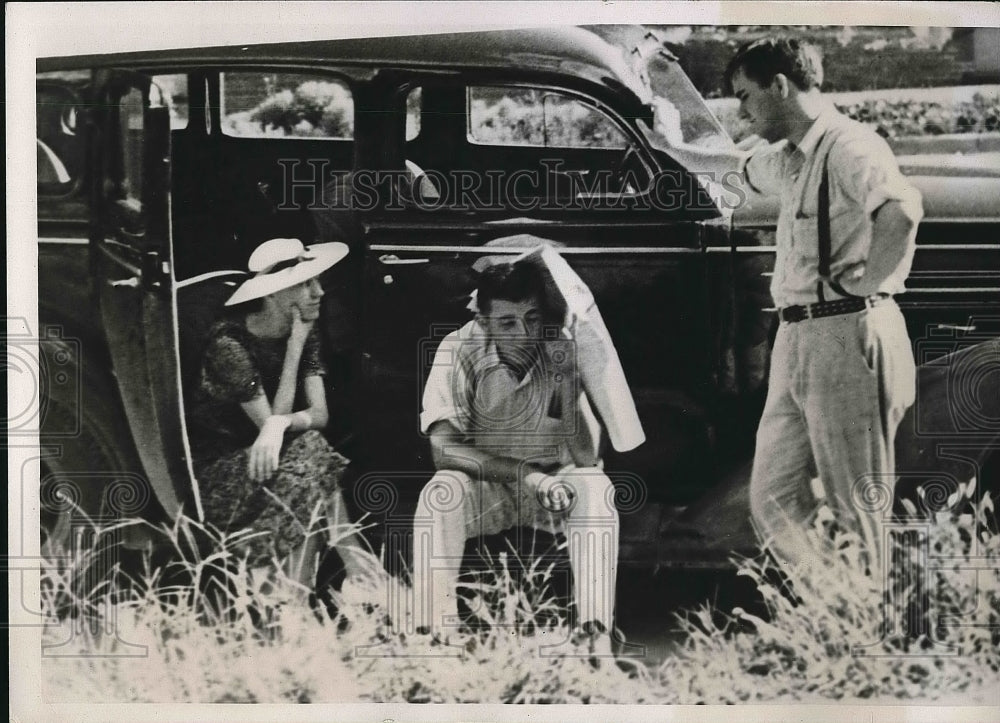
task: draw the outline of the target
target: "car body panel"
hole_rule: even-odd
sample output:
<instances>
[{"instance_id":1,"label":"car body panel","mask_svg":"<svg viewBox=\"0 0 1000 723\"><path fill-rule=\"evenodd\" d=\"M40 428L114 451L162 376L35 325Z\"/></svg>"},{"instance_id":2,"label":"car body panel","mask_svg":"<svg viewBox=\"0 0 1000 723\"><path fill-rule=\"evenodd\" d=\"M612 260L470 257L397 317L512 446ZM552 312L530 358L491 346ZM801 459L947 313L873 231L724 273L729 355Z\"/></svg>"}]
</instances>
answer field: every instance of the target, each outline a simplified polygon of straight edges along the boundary
<instances>
[{"instance_id":1,"label":"car body panel","mask_svg":"<svg viewBox=\"0 0 1000 723\"><path fill-rule=\"evenodd\" d=\"M582 228L570 224L480 225L473 243L468 238L472 225L453 230L412 228L400 223L370 227L363 294L367 398L373 412L367 437L379 441L395 435L394 444L414 450L390 462L391 454L382 458L391 467L419 457L429 471L426 440L416 430L422 387L434 349L442 337L472 317L466 307L474 282L470 268L477 258L499 252L483 245L492 239L523 232L537 234L563 245L562 254L590 288L609 326L616 330L615 343L647 433L647 445L623 456L608 452L607 463L646 478L651 496L670 497L672 487L688 483L678 466L685 450L690 454L691 445L681 443L680 430L685 430L685 418L698 412L697 394L690 390L709 388L709 329L699 323L708 298L707 256L702 252L699 226L686 224L634 227L602 218ZM607 240L628 234L634 245L624 248ZM686 341L682 345L661 333L670 328ZM692 438L705 432L688 423L686 434ZM509 255L528 249L507 249Z\"/></svg>"},{"instance_id":2,"label":"car body panel","mask_svg":"<svg viewBox=\"0 0 1000 723\"><path fill-rule=\"evenodd\" d=\"M233 63L355 67L363 69L396 68L447 70L470 69L494 69L516 74L551 73L570 79L581 78L591 82L627 88L643 103L647 99L644 85L624 60L620 51L585 29L564 27L371 38L346 39L128 53L39 59L37 71L97 68L103 67L204 66Z\"/></svg>"}]
</instances>

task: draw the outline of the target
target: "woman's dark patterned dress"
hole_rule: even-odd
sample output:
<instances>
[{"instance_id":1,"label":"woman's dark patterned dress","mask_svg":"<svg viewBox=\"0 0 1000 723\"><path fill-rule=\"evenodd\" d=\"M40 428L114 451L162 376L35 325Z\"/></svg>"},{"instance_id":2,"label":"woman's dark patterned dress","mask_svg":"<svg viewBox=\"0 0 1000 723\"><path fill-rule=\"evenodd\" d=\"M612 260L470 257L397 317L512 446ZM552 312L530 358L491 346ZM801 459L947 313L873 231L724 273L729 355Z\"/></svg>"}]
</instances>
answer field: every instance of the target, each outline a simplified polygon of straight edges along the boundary
<instances>
[{"instance_id":1,"label":"woman's dark patterned dress","mask_svg":"<svg viewBox=\"0 0 1000 723\"><path fill-rule=\"evenodd\" d=\"M269 480L255 483L248 474L249 451L259 430L240 405L264 394L273 402L285 355L287 338L271 339L253 336L242 318L220 321L211 328L199 376L187 412L188 435L206 521L227 532L247 528L266 533L247 541L252 564L265 564L274 554L280 560L302 544L312 521L312 533L320 531L315 522L326 513L324 504L337 490L337 484L349 461L336 453L318 430L286 435L277 470ZM314 326L306 341L299 367L295 409L305 408L304 378L327 373L320 358L318 334Z\"/></svg>"}]
</instances>

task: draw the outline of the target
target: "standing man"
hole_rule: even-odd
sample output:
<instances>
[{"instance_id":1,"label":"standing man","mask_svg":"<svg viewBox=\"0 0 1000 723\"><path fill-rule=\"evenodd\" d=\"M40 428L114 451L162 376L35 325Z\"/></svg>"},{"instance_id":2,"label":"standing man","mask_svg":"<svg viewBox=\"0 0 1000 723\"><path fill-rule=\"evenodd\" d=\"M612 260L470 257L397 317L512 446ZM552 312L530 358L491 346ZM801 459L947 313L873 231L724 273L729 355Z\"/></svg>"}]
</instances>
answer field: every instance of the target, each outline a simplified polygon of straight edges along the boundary
<instances>
[{"instance_id":1,"label":"standing man","mask_svg":"<svg viewBox=\"0 0 1000 723\"><path fill-rule=\"evenodd\" d=\"M758 431L750 491L752 515L782 561L795 565L809 560L805 531L816 506L809 479L818 476L839 526L857 533L866 546L870 573L878 576L883 566L882 514L894 486L894 439L897 426L915 396L915 367L905 322L892 296L901 292L910 269L922 207L920 194L904 178L887 143L869 128L840 114L821 93L822 67L818 51L797 40L762 39L743 46L727 66L724 83L740 101L740 112L752 131L771 144L752 154L745 166L745 178L756 191L781 197L771 292L781 320L772 354L768 396Z\"/></svg>"},{"instance_id":2,"label":"standing man","mask_svg":"<svg viewBox=\"0 0 1000 723\"><path fill-rule=\"evenodd\" d=\"M515 263L497 262L481 271L474 301L476 318L446 337L436 352L424 391L421 429L429 436L437 472L421 492L415 519L413 580L418 630L444 632L457 624L457 581L466 540L523 525L566 534L577 614L595 656L610 656L618 547L618 520L612 483L602 470L597 448L601 429L583 391L573 353L573 342L563 328L565 310L547 291L541 266L528 259Z\"/></svg>"}]
</instances>

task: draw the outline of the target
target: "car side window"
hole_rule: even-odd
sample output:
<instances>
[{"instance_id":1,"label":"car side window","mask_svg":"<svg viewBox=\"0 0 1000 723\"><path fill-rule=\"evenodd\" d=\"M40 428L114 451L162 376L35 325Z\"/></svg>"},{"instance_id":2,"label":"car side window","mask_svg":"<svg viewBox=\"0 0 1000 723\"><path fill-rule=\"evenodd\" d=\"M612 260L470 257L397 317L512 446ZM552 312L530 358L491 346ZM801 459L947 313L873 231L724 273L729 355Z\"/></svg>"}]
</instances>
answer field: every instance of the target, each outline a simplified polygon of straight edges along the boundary
<instances>
[{"instance_id":1,"label":"car side window","mask_svg":"<svg viewBox=\"0 0 1000 723\"><path fill-rule=\"evenodd\" d=\"M83 173L86 153L84 134L79 126L82 101L74 88L64 84L57 78L39 78L36 87L36 140L37 162L37 190L40 198L65 196L76 190ZM89 75L78 80L89 79Z\"/></svg>"},{"instance_id":2,"label":"car side window","mask_svg":"<svg viewBox=\"0 0 1000 723\"><path fill-rule=\"evenodd\" d=\"M311 74L255 71L229 71L221 73L221 131L228 136L251 138L307 138L315 140L330 139L351 140L354 134L354 104L350 88L343 81Z\"/></svg>"},{"instance_id":3,"label":"car side window","mask_svg":"<svg viewBox=\"0 0 1000 723\"><path fill-rule=\"evenodd\" d=\"M405 140L408 142L414 140L420 135L421 129L422 97L422 88L418 87L413 89L407 94L406 103L406 119Z\"/></svg>"},{"instance_id":4,"label":"car side window","mask_svg":"<svg viewBox=\"0 0 1000 723\"><path fill-rule=\"evenodd\" d=\"M613 121L599 110L565 94L545 89L495 86L471 86L467 91L468 141L479 144L569 148L623 149L628 145L626 137Z\"/></svg>"},{"instance_id":5,"label":"car side window","mask_svg":"<svg viewBox=\"0 0 1000 723\"><path fill-rule=\"evenodd\" d=\"M141 210L143 178L142 170L144 117L143 96L141 90L133 88L120 98L119 105L119 141L118 145L121 155L121 163L118 189L119 193L118 198L136 210ZM151 103L160 99L156 84L150 87Z\"/></svg>"},{"instance_id":6,"label":"car side window","mask_svg":"<svg viewBox=\"0 0 1000 723\"><path fill-rule=\"evenodd\" d=\"M145 181L146 105L143 91L132 86L119 98L116 154L120 162L116 168L109 168L110 176L107 180L114 190L113 199L135 212L141 212ZM154 76L147 92L149 108L165 108L170 111L172 128L174 123L174 113L171 91L160 85L161 76Z\"/></svg>"},{"instance_id":7,"label":"car side window","mask_svg":"<svg viewBox=\"0 0 1000 723\"><path fill-rule=\"evenodd\" d=\"M152 80L162 93L164 101L170 111L170 127L171 131L184 129L188 126L189 109L188 86L188 77L186 73L162 74L152 76Z\"/></svg>"}]
</instances>

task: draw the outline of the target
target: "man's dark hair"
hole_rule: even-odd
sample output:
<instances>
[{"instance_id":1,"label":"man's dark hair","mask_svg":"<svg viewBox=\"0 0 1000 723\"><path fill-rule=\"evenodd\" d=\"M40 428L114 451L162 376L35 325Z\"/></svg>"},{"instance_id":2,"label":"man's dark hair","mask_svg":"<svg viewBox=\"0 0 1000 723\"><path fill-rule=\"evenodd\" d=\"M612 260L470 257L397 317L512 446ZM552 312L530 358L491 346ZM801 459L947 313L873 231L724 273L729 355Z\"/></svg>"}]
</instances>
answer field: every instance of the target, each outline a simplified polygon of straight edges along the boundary
<instances>
[{"instance_id":1,"label":"man's dark hair","mask_svg":"<svg viewBox=\"0 0 1000 723\"><path fill-rule=\"evenodd\" d=\"M742 45L726 67L723 78L724 90L729 95L733 94L732 80L737 71L741 69L748 79L752 80L762 87L770 85L777 74L783 74L801 90L807 90L822 85L823 75L821 54L816 47L808 43L789 38L764 38Z\"/></svg>"},{"instance_id":2,"label":"man's dark hair","mask_svg":"<svg viewBox=\"0 0 1000 723\"><path fill-rule=\"evenodd\" d=\"M477 303L482 314L489 314L492 301L498 299L515 302L520 302L531 299L538 299L545 323L550 324L561 322L564 310L548 291L544 275L538 264L530 262L519 263L496 263L483 270L478 276L477 293Z\"/></svg>"}]
</instances>

